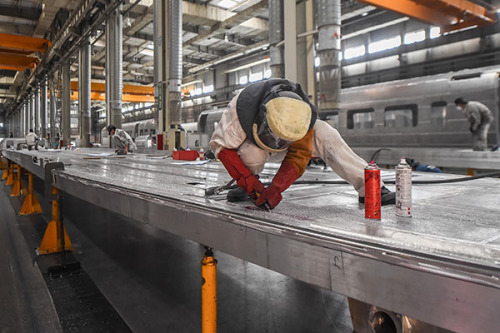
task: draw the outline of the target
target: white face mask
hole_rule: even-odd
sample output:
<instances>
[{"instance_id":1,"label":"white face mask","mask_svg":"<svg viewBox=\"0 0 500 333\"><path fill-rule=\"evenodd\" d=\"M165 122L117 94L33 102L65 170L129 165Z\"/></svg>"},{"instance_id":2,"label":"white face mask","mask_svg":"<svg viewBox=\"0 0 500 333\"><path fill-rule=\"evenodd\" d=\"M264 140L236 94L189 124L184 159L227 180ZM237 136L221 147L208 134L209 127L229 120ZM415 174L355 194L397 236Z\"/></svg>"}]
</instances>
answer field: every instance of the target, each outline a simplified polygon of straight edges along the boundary
<instances>
[{"instance_id":1,"label":"white face mask","mask_svg":"<svg viewBox=\"0 0 500 333\"><path fill-rule=\"evenodd\" d=\"M457 110L462 111L463 109L463 107L461 106L457 106Z\"/></svg>"}]
</instances>

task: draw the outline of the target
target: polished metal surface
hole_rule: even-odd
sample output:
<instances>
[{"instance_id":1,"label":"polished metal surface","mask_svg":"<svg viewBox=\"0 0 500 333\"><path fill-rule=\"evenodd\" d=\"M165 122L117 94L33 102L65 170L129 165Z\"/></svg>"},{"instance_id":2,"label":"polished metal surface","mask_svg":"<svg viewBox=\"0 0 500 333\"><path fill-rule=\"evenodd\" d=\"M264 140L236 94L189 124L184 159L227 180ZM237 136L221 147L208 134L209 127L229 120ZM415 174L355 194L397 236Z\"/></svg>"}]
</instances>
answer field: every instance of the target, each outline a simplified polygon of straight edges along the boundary
<instances>
[{"instance_id":1,"label":"polished metal surface","mask_svg":"<svg viewBox=\"0 0 500 333\"><path fill-rule=\"evenodd\" d=\"M500 151L473 151L472 148L468 149L432 148L402 147L387 147L380 151L376 156L376 162L380 165L393 165L397 163L401 157L408 157L423 164L432 165L444 168L445 170L448 168L459 168L466 169L468 168L481 170L500 170ZM378 148L370 148L352 147L355 152L366 160L372 160Z\"/></svg>"},{"instance_id":2,"label":"polished metal surface","mask_svg":"<svg viewBox=\"0 0 500 333\"><path fill-rule=\"evenodd\" d=\"M285 192L283 202L272 212L259 211L250 203L227 203L224 195L205 198L205 188L227 183L230 179L221 164L212 162L201 165L183 165L180 161L145 155L95 156L110 150L89 150L75 151L2 151L3 155L38 175L44 163L60 161L65 164L65 171L53 171L55 187L97 205L142 222L298 279L339 293L434 325L461 332L494 331L500 324L496 309L500 304L500 224L498 220L500 189L500 180L488 178L461 183L428 185L415 185L413 191L413 218L396 218L393 207L383 207L381 221L375 222L364 219L363 206L357 203L357 195L350 185L295 185ZM339 180L334 174L313 168L305 173L303 180ZM449 179L454 176L416 173L414 179ZM270 165L261 176L264 181L270 180L276 171L278 165ZM393 179L393 171L382 173L384 179Z\"/></svg>"}]
</instances>

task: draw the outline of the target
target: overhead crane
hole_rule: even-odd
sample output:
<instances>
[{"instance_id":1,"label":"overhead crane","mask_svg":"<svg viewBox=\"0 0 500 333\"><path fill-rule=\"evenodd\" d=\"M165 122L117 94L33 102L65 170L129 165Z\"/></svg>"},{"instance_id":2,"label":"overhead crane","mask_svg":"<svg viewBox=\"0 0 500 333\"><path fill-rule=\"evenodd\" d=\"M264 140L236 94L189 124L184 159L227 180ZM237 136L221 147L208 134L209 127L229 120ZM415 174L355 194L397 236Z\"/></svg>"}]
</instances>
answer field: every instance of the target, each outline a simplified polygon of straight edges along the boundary
<instances>
[{"instance_id":1,"label":"overhead crane","mask_svg":"<svg viewBox=\"0 0 500 333\"><path fill-rule=\"evenodd\" d=\"M129 103L154 103L154 87L133 85L124 85L123 90L122 101ZM96 101L106 101L106 95L105 84L103 83L91 82L91 100ZM71 81L71 94L70 96L71 100L78 100L79 93L78 91L79 85L78 81Z\"/></svg>"},{"instance_id":2,"label":"overhead crane","mask_svg":"<svg viewBox=\"0 0 500 333\"><path fill-rule=\"evenodd\" d=\"M357 1L379 7L441 27L443 33L462 29L474 26L482 26L494 23L496 19L495 13L476 3L466 0L400 0L396 1L392 0L359 0Z\"/></svg>"},{"instance_id":3,"label":"overhead crane","mask_svg":"<svg viewBox=\"0 0 500 333\"><path fill-rule=\"evenodd\" d=\"M19 71L28 68L34 69L40 62L40 57L47 51L51 44L50 40L39 38L10 34L0 33L0 69L13 70Z\"/></svg>"}]
</instances>

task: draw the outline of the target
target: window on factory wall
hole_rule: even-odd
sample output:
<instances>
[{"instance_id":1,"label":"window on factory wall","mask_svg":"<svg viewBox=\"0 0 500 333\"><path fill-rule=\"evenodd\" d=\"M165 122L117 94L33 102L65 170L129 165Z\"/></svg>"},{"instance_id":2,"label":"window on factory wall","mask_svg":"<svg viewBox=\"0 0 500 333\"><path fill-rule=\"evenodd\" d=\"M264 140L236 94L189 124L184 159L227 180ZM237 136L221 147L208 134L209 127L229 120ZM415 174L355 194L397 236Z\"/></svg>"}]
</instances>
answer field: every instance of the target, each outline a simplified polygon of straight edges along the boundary
<instances>
[{"instance_id":1,"label":"window on factory wall","mask_svg":"<svg viewBox=\"0 0 500 333\"><path fill-rule=\"evenodd\" d=\"M244 76L240 76L239 79L239 84L242 85L247 84L248 82L248 76L246 75L242 75Z\"/></svg>"},{"instance_id":2,"label":"window on factory wall","mask_svg":"<svg viewBox=\"0 0 500 333\"><path fill-rule=\"evenodd\" d=\"M418 42L425 40L425 30L420 30L411 32L405 34L404 39L404 44L410 44Z\"/></svg>"},{"instance_id":3,"label":"window on factory wall","mask_svg":"<svg viewBox=\"0 0 500 333\"><path fill-rule=\"evenodd\" d=\"M263 79L263 74L260 70L260 72L251 73L250 75L249 82L254 82L259 81Z\"/></svg>"},{"instance_id":4,"label":"window on factory wall","mask_svg":"<svg viewBox=\"0 0 500 333\"><path fill-rule=\"evenodd\" d=\"M204 92L202 93L209 93L214 91L214 85L212 84L213 85L208 85L203 87L202 91Z\"/></svg>"},{"instance_id":5,"label":"window on factory wall","mask_svg":"<svg viewBox=\"0 0 500 333\"><path fill-rule=\"evenodd\" d=\"M366 51L366 49L364 45L360 45L360 46L349 48L347 48L344 52L344 57L345 59L349 59L362 56L365 55Z\"/></svg>"},{"instance_id":6,"label":"window on factory wall","mask_svg":"<svg viewBox=\"0 0 500 333\"><path fill-rule=\"evenodd\" d=\"M399 35L391 38L386 39L371 43L369 45L368 49L369 53L374 53L394 48L399 47L401 44L401 38Z\"/></svg>"},{"instance_id":7,"label":"window on factory wall","mask_svg":"<svg viewBox=\"0 0 500 333\"><path fill-rule=\"evenodd\" d=\"M390 106L385 108L384 118L385 126L388 127L400 128L403 127L412 127L417 126L418 120L418 106L415 104L411 104L407 105L402 105Z\"/></svg>"},{"instance_id":8,"label":"window on factory wall","mask_svg":"<svg viewBox=\"0 0 500 333\"><path fill-rule=\"evenodd\" d=\"M266 79L271 78L272 72L270 68L266 68L268 69L265 69L264 74L264 78Z\"/></svg>"},{"instance_id":9,"label":"window on factory wall","mask_svg":"<svg viewBox=\"0 0 500 333\"><path fill-rule=\"evenodd\" d=\"M78 119L73 118L71 119L70 128L74 129L72 128L78 128Z\"/></svg>"},{"instance_id":10,"label":"window on factory wall","mask_svg":"<svg viewBox=\"0 0 500 333\"><path fill-rule=\"evenodd\" d=\"M441 36L440 29L440 27L431 27L429 37L432 39L436 38L440 36Z\"/></svg>"},{"instance_id":11,"label":"window on factory wall","mask_svg":"<svg viewBox=\"0 0 500 333\"><path fill-rule=\"evenodd\" d=\"M431 124L437 126L445 126L446 124L447 102L445 101L439 101L437 102L433 102L431 105L431 111L430 116Z\"/></svg>"},{"instance_id":12,"label":"window on factory wall","mask_svg":"<svg viewBox=\"0 0 500 333\"><path fill-rule=\"evenodd\" d=\"M364 109L356 109L347 111L347 129L351 129L373 128L375 123L374 110L373 108L366 108Z\"/></svg>"}]
</instances>

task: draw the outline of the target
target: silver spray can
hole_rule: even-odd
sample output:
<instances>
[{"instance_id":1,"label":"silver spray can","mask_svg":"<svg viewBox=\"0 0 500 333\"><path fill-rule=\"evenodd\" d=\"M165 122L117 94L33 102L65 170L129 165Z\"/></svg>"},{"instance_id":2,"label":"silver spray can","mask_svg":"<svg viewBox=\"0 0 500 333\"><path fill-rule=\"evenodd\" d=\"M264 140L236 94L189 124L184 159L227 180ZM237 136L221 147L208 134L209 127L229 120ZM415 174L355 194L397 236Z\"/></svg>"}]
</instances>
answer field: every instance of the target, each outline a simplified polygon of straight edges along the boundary
<instances>
[{"instance_id":1,"label":"silver spray can","mask_svg":"<svg viewBox=\"0 0 500 333\"><path fill-rule=\"evenodd\" d=\"M412 169L407 163L405 158L402 158L400 162L395 169L395 176L396 198L396 215L404 217L411 217L412 197Z\"/></svg>"}]
</instances>

